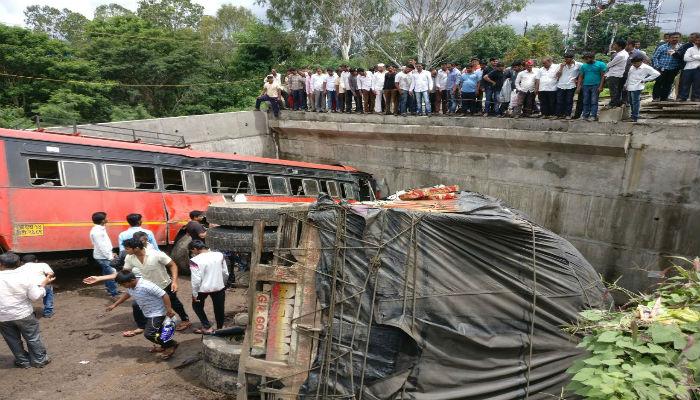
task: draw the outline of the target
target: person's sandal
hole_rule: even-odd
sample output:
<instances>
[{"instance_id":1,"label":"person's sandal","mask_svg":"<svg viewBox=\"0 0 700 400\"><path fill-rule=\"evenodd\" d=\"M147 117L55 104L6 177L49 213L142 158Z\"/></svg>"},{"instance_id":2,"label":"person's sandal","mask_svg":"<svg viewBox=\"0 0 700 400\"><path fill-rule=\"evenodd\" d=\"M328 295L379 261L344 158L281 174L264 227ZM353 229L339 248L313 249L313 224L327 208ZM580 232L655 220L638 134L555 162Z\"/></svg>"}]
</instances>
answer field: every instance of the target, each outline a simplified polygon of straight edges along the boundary
<instances>
[{"instance_id":1,"label":"person's sandal","mask_svg":"<svg viewBox=\"0 0 700 400\"><path fill-rule=\"evenodd\" d=\"M194 331L195 334L210 335L214 333L215 331L212 327L205 329L204 328L200 328L195 330Z\"/></svg>"},{"instance_id":2,"label":"person's sandal","mask_svg":"<svg viewBox=\"0 0 700 400\"><path fill-rule=\"evenodd\" d=\"M170 359L173 356L179 345L180 344L176 343L174 345L165 349L161 355L161 359L166 360Z\"/></svg>"},{"instance_id":3,"label":"person's sandal","mask_svg":"<svg viewBox=\"0 0 700 400\"><path fill-rule=\"evenodd\" d=\"M183 321L177 326L175 330L179 332L183 331L191 327L192 325L193 324L189 321Z\"/></svg>"},{"instance_id":4,"label":"person's sandal","mask_svg":"<svg viewBox=\"0 0 700 400\"><path fill-rule=\"evenodd\" d=\"M158 346L153 346L150 350L149 348L149 353L161 353L165 351L165 348Z\"/></svg>"},{"instance_id":5,"label":"person's sandal","mask_svg":"<svg viewBox=\"0 0 700 400\"><path fill-rule=\"evenodd\" d=\"M122 332L122 336L125 337L133 337L138 335L144 332L144 330L142 329L134 329L136 330L131 330Z\"/></svg>"}]
</instances>

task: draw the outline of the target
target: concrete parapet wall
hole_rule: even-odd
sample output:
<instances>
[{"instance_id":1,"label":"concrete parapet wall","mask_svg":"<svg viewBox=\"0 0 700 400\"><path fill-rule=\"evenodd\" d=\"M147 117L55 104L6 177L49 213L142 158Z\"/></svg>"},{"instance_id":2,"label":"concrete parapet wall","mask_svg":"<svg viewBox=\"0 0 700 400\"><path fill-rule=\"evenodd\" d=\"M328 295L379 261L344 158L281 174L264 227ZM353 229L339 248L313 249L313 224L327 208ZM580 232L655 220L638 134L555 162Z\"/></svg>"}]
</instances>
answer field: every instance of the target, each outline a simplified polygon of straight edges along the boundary
<instances>
[{"instance_id":1,"label":"concrete parapet wall","mask_svg":"<svg viewBox=\"0 0 700 400\"><path fill-rule=\"evenodd\" d=\"M280 158L351 165L376 175L385 193L411 187L456 183L463 188L492 195L527 213L537 222L569 239L609 282L623 275L622 283L633 290L642 289L652 282L644 270L655 271L669 266L667 255L693 256L700 253L700 132L698 123L600 123L530 119L511 120L507 119L424 117L298 113L283 113L281 120L270 120L270 127L276 138Z\"/></svg>"},{"instance_id":2,"label":"concrete parapet wall","mask_svg":"<svg viewBox=\"0 0 700 400\"><path fill-rule=\"evenodd\" d=\"M145 131L172 135L183 136L187 144L198 150L224 152L266 157L275 157L274 146L271 137L268 133L267 118L264 113L247 111L213 114L114 122L99 124L77 125L77 131L86 135L128 140L131 129L138 135L150 136ZM171 143L174 138L164 136L161 143ZM73 131L72 127L50 129L68 132Z\"/></svg>"}]
</instances>

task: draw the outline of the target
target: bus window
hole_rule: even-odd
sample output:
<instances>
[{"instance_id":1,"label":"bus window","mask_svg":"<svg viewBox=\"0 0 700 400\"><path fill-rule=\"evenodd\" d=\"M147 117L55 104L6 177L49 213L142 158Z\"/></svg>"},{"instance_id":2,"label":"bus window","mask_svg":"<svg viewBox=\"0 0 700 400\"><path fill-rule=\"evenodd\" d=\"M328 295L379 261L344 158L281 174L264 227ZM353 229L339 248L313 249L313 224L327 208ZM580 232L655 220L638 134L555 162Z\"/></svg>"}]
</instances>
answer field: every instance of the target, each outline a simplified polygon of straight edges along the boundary
<instances>
[{"instance_id":1,"label":"bus window","mask_svg":"<svg viewBox=\"0 0 700 400\"><path fill-rule=\"evenodd\" d=\"M97 179L95 165L89 162L67 161L62 161L61 164L65 185L75 187L97 187Z\"/></svg>"},{"instance_id":2,"label":"bus window","mask_svg":"<svg viewBox=\"0 0 700 400\"><path fill-rule=\"evenodd\" d=\"M348 183L344 183L341 185L342 191L342 197L346 199L356 199L354 188L352 184Z\"/></svg>"},{"instance_id":3,"label":"bus window","mask_svg":"<svg viewBox=\"0 0 700 400\"><path fill-rule=\"evenodd\" d=\"M135 185L132 167L128 165L104 164L104 170L106 181L106 185L108 188L123 189L131 189L135 188Z\"/></svg>"},{"instance_id":4,"label":"bus window","mask_svg":"<svg viewBox=\"0 0 700 400\"><path fill-rule=\"evenodd\" d=\"M290 182L291 194L294 195L303 196L305 195L305 191L303 185L302 179L298 178L290 178Z\"/></svg>"},{"instance_id":5,"label":"bus window","mask_svg":"<svg viewBox=\"0 0 700 400\"><path fill-rule=\"evenodd\" d=\"M191 192L206 192L207 190L206 182L204 172L200 171L186 170L183 173L185 188L186 191Z\"/></svg>"},{"instance_id":6,"label":"bus window","mask_svg":"<svg viewBox=\"0 0 700 400\"><path fill-rule=\"evenodd\" d=\"M245 174L228 173L218 172L210 172L210 179L213 193L230 193L234 194L243 193L249 193L249 185L248 176Z\"/></svg>"},{"instance_id":7,"label":"bus window","mask_svg":"<svg viewBox=\"0 0 700 400\"><path fill-rule=\"evenodd\" d=\"M320 185L320 191L323 193L328 194L328 186L326 181L321 180L319 181Z\"/></svg>"},{"instance_id":8,"label":"bus window","mask_svg":"<svg viewBox=\"0 0 700 400\"><path fill-rule=\"evenodd\" d=\"M281 177L270 177L270 186L273 194L278 195L283 194L287 194L289 193L286 179Z\"/></svg>"},{"instance_id":9,"label":"bus window","mask_svg":"<svg viewBox=\"0 0 700 400\"><path fill-rule=\"evenodd\" d=\"M328 190L328 194L332 197L340 197L338 186L336 182L332 181L327 181Z\"/></svg>"},{"instance_id":10,"label":"bus window","mask_svg":"<svg viewBox=\"0 0 700 400\"><path fill-rule=\"evenodd\" d=\"M312 179L304 179L303 182L304 191L307 196L318 196L319 192L319 186L317 181Z\"/></svg>"},{"instance_id":11,"label":"bus window","mask_svg":"<svg viewBox=\"0 0 700 400\"><path fill-rule=\"evenodd\" d=\"M361 179L359 181L359 191L360 201L371 201L375 200L374 197L374 193L369 180Z\"/></svg>"},{"instance_id":12,"label":"bus window","mask_svg":"<svg viewBox=\"0 0 700 400\"><path fill-rule=\"evenodd\" d=\"M139 190L152 190L157 189L157 184L155 172L155 168L145 167L133 167L133 170L135 182L135 188Z\"/></svg>"},{"instance_id":13,"label":"bus window","mask_svg":"<svg viewBox=\"0 0 700 400\"><path fill-rule=\"evenodd\" d=\"M184 191L184 187L182 179L182 175L180 170L166 169L162 169L162 173L163 179L164 189L168 191Z\"/></svg>"},{"instance_id":14,"label":"bus window","mask_svg":"<svg viewBox=\"0 0 700 400\"><path fill-rule=\"evenodd\" d=\"M257 194L271 194L270 185L267 176L257 175L254 176L254 181L255 189Z\"/></svg>"},{"instance_id":15,"label":"bus window","mask_svg":"<svg viewBox=\"0 0 700 400\"><path fill-rule=\"evenodd\" d=\"M33 186L63 186L60 174L58 161L46 160L29 159L28 162L29 169L30 183Z\"/></svg>"}]
</instances>

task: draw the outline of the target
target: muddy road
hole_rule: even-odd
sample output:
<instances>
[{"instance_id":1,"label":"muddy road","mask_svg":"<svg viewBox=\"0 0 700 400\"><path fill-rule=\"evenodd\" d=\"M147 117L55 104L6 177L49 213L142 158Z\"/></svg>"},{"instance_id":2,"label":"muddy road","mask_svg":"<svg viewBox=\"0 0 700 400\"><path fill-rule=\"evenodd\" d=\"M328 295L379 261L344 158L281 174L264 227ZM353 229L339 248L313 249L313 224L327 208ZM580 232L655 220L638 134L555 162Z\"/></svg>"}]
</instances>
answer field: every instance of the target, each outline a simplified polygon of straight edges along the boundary
<instances>
[{"instance_id":1,"label":"muddy road","mask_svg":"<svg viewBox=\"0 0 700 400\"><path fill-rule=\"evenodd\" d=\"M192 332L201 325L191 307L191 291L188 277L181 277L179 295L194 326L184 333L179 332L175 335L180 345L173 359L164 361L147 351L152 345L141 335L129 338L122 337L121 331L134 328L130 300L108 314L104 309L112 302L102 285L87 288L80 280L93 271L88 268L71 268L57 271L55 313L51 319L40 318L42 338L48 349L52 362L43 369L18 369L13 366L13 357L5 344L0 342L0 373L3 377L3 387L0 391L0 399L15 400L76 399L149 399L186 400L195 399L207 400L231 398L205 389L199 382L201 366L201 336ZM233 316L244 309L246 289L228 289L226 301L227 326L232 325ZM213 312L210 302L207 302L207 313L213 322ZM35 303L36 315L41 315L41 301Z\"/></svg>"}]
</instances>

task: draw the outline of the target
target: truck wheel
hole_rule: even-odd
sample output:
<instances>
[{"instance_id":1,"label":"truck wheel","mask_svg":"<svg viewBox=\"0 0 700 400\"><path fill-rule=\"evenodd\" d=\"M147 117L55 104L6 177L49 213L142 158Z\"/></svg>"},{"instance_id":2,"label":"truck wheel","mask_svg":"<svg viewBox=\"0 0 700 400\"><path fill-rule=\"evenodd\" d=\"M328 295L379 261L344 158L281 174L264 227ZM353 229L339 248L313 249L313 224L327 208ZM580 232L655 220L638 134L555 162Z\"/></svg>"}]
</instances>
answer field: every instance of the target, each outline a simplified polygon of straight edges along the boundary
<instances>
[{"instance_id":1,"label":"truck wheel","mask_svg":"<svg viewBox=\"0 0 700 400\"><path fill-rule=\"evenodd\" d=\"M209 223L217 224L223 226L252 226L254 221L261 220L265 222L266 226L277 226L279 222L280 211L283 207L291 205L288 203L226 203L222 204L213 204L208 207L206 217Z\"/></svg>"},{"instance_id":2,"label":"truck wheel","mask_svg":"<svg viewBox=\"0 0 700 400\"><path fill-rule=\"evenodd\" d=\"M232 227L216 227L208 229L206 240L208 246L213 250L224 251L251 252L253 236L253 232L252 228L248 228L240 227L236 228ZM264 233L263 247L263 251L269 252L275 249L276 243L276 230L266 230Z\"/></svg>"},{"instance_id":3,"label":"truck wheel","mask_svg":"<svg viewBox=\"0 0 700 400\"><path fill-rule=\"evenodd\" d=\"M171 251L171 257L178 267L178 270L181 275L190 275L190 271L189 266L190 256L188 247L191 241L191 237L188 235L183 235L180 239L176 241Z\"/></svg>"},{"instance_id":4,"label":"truck wheel","mask_svg":"<svg viewBox=\"0 0 700 400\"><path fill-rule=\"evenodd\" d=\"M203 366L201 378L202 383L208 388L214 391L231 395L237 394L238 372L218 368L211 364L203 360L202 364Z\"/></svg>"},{"instance_id":5,"label":"truck wheel","mask_svg":"<svg viewBox=\"0 0 700 400\"><path fill-rule=\"evenodd\" d=\"M232 337L222 337L207 335L205 335L202 340L203 350L203 357L204 361L219 369L234 371L238 371L239 360L242 346L234 341Z\"/></svg>"}]
</instances>

